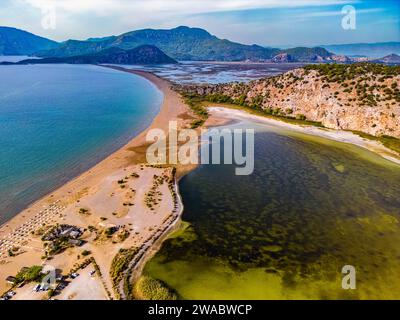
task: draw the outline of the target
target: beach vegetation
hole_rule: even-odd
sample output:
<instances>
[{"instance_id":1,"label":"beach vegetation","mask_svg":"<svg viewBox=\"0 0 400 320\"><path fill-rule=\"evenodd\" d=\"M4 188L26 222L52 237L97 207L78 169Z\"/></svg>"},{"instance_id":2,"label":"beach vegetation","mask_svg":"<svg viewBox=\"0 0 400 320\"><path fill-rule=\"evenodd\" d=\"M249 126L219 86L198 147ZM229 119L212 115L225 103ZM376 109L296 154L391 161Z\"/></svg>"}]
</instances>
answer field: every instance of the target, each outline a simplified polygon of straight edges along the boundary
<instances>
[{"instance_id":1,"label":"beach vegetation","mask_svg":"<svg viewBox=\"0 0 400 320\"><path fill-rule=\"evenodd\" d=\"M197 117L191 124L191 128L194 129L199 127L202 126L207 119L209 115L207 109L202 105L203 98L196 94L180 92L185 102L190 108Z\"/></svg>"},{"instance_id":2,"label":"beach vegetation","mask_svg":"<svg viewBox=\"0 0 400 320\"><path fill-rule=\"evenodd\" d=\"M55 294L55 290L53 289L49 289L48 293L47 294L47 295L49 299L53 297Z\"/></svg>"},{"instance_id":3,"label":"beach vegetation","mask_svg":"<svg viewBox=\"0 0 400 320\"><path fill-rule=\"evenodd\" d=\"M35 265L31 267L28 267L30 268L25 267L20 270L15 277L16 279L15 283L18 284L24 282L40 281L42 276L42 266Z\"/></svg>"},{"instance_id":4,"label":"beach vegetation","mask_svg":"<svg viewBox=\"0 0 400 320\"><path fill-rule=\"evenodd\" d=\"M363 138L380 142L385 146L390 149L396 152L400 155L400 139L390 136L386 135L374 136L363 132L357 131L351 131L354 133L358 135Z\"/></svg>"},{"instance_id":5,"label":"beach vegetation","mask_svg":"<svg viewBox=\"0 0 400 320\"><path fill-rule=\"evenodd\" d=\"M123 272L128 268L129 264L135 256L139 250L135 247L131 247L133 248L125 249L120 249L116 256L113 259L111 265L110 272L110 276L113 283L114 287L117 287L119 282L121 281L123 276Z\"/></svg>"},{"instance_id":6,"label":"beach vegetation","mask_svg":"<svg viewBox=\"0 0 400 320\"><path fill-rule=\"evenodd\" d=\"M296 117L296 119L300 120L304 120L302 121L306 120L306 116L302 114L298 114Z\"/></svg>"},{"instance_id":7,"label":"beach vegetation","mask_svg":"<svg viewBox=\"0 0 400 320\"><path fill-rule=\"evenodd\" d=\"M83 255L81 256L87 256L91 254L91 251L87 250L83 250L81 254Z\"/></svg>"},{"instance_id":8,"label":"beach vegetation","mask_svg":"<svg viewBox=\"0 0 400 320\"><path fill-rule=\"evenodd\" d=\"M88 209L84 208L80 208L79 210L79 214L85 215L89 215L90 213L90 211Z\"/></svg>"},{"instance_id":9,"label":"beach vegetation","mask_svg":"<svg viewBox=\"0 0 400 320\"><path fill-rule=\"evenodd\" d=\"M141 276L134 286L134 298L142 300L177 300L178 296L175 291L168 287L168 285L161 281L148 276Z\"/></svg>"}]
</instances>

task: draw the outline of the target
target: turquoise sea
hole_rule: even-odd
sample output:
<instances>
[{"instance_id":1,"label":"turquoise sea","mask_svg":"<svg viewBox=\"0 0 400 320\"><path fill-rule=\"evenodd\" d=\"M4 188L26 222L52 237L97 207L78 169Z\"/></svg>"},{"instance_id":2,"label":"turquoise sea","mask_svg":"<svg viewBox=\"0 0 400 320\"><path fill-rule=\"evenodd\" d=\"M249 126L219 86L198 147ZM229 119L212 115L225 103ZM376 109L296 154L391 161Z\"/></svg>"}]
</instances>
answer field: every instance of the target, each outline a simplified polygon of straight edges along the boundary
<instances>
[{"instance_id":1,"label":"turquoise sea","mask_svg":"<svg viewBox=\"0 0 400 320\"><path fill-rule=\"evenodd\" d=\"M0 66L0 223L3 223L34 201L86 170L114 151L121 147L150 124L159 110L163 97L162 93L151 83L135 75L95 66L75 65L32 65L28 66Z\"/></svg>"}]
</instances>

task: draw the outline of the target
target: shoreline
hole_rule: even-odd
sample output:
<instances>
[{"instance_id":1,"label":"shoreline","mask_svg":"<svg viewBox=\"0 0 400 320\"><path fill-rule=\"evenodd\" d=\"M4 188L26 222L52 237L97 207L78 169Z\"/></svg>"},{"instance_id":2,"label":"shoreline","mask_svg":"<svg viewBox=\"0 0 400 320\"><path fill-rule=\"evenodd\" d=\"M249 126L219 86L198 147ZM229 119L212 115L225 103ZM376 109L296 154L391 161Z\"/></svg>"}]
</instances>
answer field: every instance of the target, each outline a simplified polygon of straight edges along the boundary
<instances>
[{"instance_id":1,"label":"shoreline","mask_svg":"<svg viewBox=\"0 0 400 320\"><path fill-rule=\"evenodd\" d=\"M246 119L251 120L282 129L298 133L322 138L352 145L360 147L370 151L378 155L387 160L400 165L400 155L394 151L384 146L381 142L367 139L360 136L352 132L343 130L337 130L326 128L321 128L309 125L293 124L275 119L252 114L244 110L229 108L228 106L216 104L210 104L207 108L211 115L211 117L215 117L233 121Z\"/></svg>"},{"instance_id":2,"label":"shoreline","mask_svg":"<svg viewBox=\"0 0 400 320\"><path fill-rule=\"evenodd\" d=\"M70 222L81 222L81 227L87 227L89 223L72 213L73 208L79 205L80 200L92 192L98 192L108 179L124 172L145 163L145 153L147 148L146 135L153 128L161 129L168 133L169 121L178 121L178 129L188 126L193 117L191 110L183 101L178 93L172 90L170 82L147 72L130 70L111 66L102 66L125 72L131 73L146 79L154 85L163 93L163 101L158 114L152 121L149 127L133 138L125 145L70 181L37 200L0 226L0 237L2 249L0 256L1 274L0 293L10 287L5 282L6 276L15 274L21 267L32 265L44 265L46 262L40 258L44 251L42 245L34 234L28 233L31 229L26 230L26 226L30 226L34 220L39 220L41 224L62 224L66 220ZM130 245L139 241L139 246L143 238L152 233L150 230L144 229L143 216L130 221L143 225L142 236L133 235L129 241ZM64 266L63 270L68 270L76 259L70 255L78 249L71 249L71 253L59 255L56 260L61 260L60 264ZM108 275L110 266L107 261L101 268L109 288L111 283ZM7 248L20 247L17 256L7 256ZM157 212L158 216L168 213L164 203ZM57 207L52 214L47 216L48 209L53 207L56 201ZM121 243L116 249L126 247L128 243ZM107 252L100 252L99 255L102 260ZM149 168L142 172L151 172L157 170ZM94 249L100 251L105 249L100 246ZM157 223L152 217L148 223ZM21 228L25 228L23 231L24 235L19 235ZM47 217L42 219L43 214ZM115 188L119 189L118 184ZM13 234L17 234L14 238Z\"/></svg>"},{"instance_id":3,"label":"shoreline","mask_svg":"<svg viewBox=\"0 0 400 320\"><path fill-rule=\"evenodd\" d=\"M128 293L131 294L129 298L134 299L134 286L137 280L142 276L143 270L147 262L155 256L160 249L164 241L168 238L170 234L179 229L184 208L183 202L181 196L179 192L179 179L175 178L174 187L177 194L177 203L179 206L179 210L174 216L173 220L168 224L165 227L159 234L155 234L150 240L152 241L147 247L143 249L143 253L137 254L129 267L124 271L124 275L120 283L120 288L123 284L127 279L132 287L132 291ZM126 293L124 289L120 292L124 295L126 301ZM136 259L137 255L139 257Z\"/></svg>"},{"instance_id":4,"label":"shoreline","mask_svg":"<svg viewBox=\"0 0 400 320\"><path fill-rule=\"evenodd\" d=\"M61 186L56 188L33 202L10 219L0 225L0 237L3 232L3 228L10 224L13 220L43 204L48 205L52 203L49 198L56 198L56 195L64 189L71 188L80 181L91 179L101 168L106 163L117 162L119 163L112 163L113 167L124 164L122 158L125 158L127 163L132 164L139 162L135 159L139 152L127 149L132 148L139 148L146 143L145 138L148 131L154 128L168 129L168 125L161 125L172 118L178 118L180 114L187 112L183 102L177 104L175 111L171 100L171 96L177 95L169 88L170 82L155 75L149 72L134 70L130 70L122 68L110 66L100 66L134 74L143 78L152 83L157 89L163 93L164 97L158 113L147 128L131 139L124 145L98 162L87 170L72 178L67 182ZM177 110L183 111L177 114ZM130 153L137 153L133 155Z\"/></svg>"}]
</instances>

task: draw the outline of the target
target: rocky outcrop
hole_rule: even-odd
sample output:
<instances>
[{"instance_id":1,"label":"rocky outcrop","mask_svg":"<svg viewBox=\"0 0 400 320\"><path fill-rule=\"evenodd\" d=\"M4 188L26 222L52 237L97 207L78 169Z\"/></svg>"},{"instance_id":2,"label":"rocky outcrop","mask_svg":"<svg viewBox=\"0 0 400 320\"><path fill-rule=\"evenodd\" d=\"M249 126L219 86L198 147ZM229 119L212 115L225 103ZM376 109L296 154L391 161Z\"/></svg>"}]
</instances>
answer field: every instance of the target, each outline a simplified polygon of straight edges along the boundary
<instances>
[{"instance_id":1,"label":"rocky outcrop","mask_svg":"<svg viewBox=\"0 0 400 320\"><path fill-rule=\"evenodd\" d=\"M283 63L294 62L295 60L292 56L287 53L281 53L275 56L271 59L271 62L278 63Z\"/></svg>"},{"instance_id":2,"label":"rocky outcrop","mask_svg":"<svg viewBox=\"0 0 400 320\"><path fill-rule=\"evenodd\" d=\"M344 55L334 55L330 57L331 61L337 62L340 63L348 63L354 61L348 57Z\"/></svg>"},{"instance_id":3,"label":"rocky outcrop","mask_svg":"<svg viewBox=\"0 0 400 320\"><path fill-rule=\"evenodd\" d=\"M400 67L363 63L348 65L313 65L293 70L279 76L257 80L249 83L235 83L215 85L191 86L182 87L180 90L210 98L214 101L226 101L261 109L272 114L295 117L320 122L325 126L329 128L361 131L375 136L386 135L400 138Z\"/></svg>"}]
</instances>

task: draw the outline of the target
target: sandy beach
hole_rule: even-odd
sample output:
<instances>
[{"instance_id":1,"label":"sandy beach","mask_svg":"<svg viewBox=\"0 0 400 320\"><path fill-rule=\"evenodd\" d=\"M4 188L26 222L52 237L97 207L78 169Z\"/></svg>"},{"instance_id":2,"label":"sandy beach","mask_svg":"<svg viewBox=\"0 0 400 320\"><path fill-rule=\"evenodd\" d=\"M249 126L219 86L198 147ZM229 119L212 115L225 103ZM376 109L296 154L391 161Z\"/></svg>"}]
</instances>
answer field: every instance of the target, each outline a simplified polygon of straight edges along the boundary
<instances>
[{"instance_id":1,"label":"sandy beach","mask_svg":"<svg viewBox=\"0 0 400 320\"><path fill-rule=\"evenodd\" d=\"M140 163L145 162L146 143L145 138L149 129L156 128L168 131L168 121L177 121L179 129L187 127L193 119L190 109L183 103L181 97L170 89L170 83L147 72L122 70L141 76L154 84L164 95L163 103L160 111L149 128L133 139L126 145L90 169L55 191L40 199L6 223L1 226L0 231L1 246L0 265L0 293L6 291L11 286L4 280L8 276L14 276L23 267L38 265L50 264L66 273L80 260L76 258L82 250L89 250L100 266L108 290L113 296L111 280L109 278L109 266L113 257L120 248L127 248L141 245L154 235L173 210L172 196L164 185L157 207L150 210L143 201L146 192L153 187L155 176L169 175L164 169L145 167L136 167ZM99 229L117 225L122 225L129 230L130 236L122 244L108 243L94 245L90 234L83 234L88 237L87 242L83 247L70 248L64 253L56 256L50 261L45 262L42 258L44 253L43 244L39 237L33 234L40 227L57 224L69 224L85 229L92 225ZM129 171L130 175L134 172L141 176L137 179L127 179L125 186L131 191L121 193L121 186L116 182L126 177ZM88 207L92 212L88 215L77 214L82 207ZM17 249L14 256L10 257L7 252L13 248ZM118 70L118 67L111 67Z\"/></svg>"},{"instance_id":2,"label":"sandy beach","mask_svg":"<svg viewBox=\"0 0 400 320\"><path fill-rule=\"evenodd\" d=\"M345 143L356 145L378 154L384 158L400 165L400 155L394 151L386 147L380 142L367 139L360 137L360 136L349 131L329 129L308 125L301 125L293 124L267 117L251 114L243 110L234 109L222 106L210 104L208 108L211 115L211 119L217 120L218 118L222 124L224 119L227 121L238 120L242 120L246 119L262 123L287 130L306 134Z\"/></svg>"}]
</instances>

